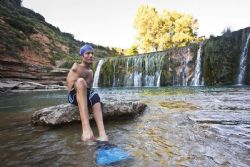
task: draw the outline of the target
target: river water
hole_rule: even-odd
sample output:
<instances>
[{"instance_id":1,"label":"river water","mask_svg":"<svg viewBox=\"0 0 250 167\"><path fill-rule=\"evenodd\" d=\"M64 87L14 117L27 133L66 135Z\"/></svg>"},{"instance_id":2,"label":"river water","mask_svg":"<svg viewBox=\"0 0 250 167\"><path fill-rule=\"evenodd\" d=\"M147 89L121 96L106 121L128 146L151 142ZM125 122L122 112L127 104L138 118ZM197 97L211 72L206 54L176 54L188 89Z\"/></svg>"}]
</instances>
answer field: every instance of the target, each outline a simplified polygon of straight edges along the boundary
<instances>
[{"instance_id":1,"label":"river water","mask_svg":"<svg viewBox=\"0 0 250 167\"><path fill-rule=\"evenodd\" d=\"M113 88L97 89L103 101L140 101L145 103L149 106L144 113L131 120L105 122L105 126L111 143L115 144L131 153L132 159L115 164L110 166L147 167L186 166L217 167L234 166L245 167L250 166L250 87L164 87L162 88ZM66 91L39 91L35 92L21 92L1 94L0 101L0 152L1 156L0 161L0 166L74 166L93 167L98 166L95 162L96 145L86 145L80 141L81 129L80 123L76 123L62 126L52 127L33 126L30 122L31 115L34 111L45 107L63 103L66 103ZM97 131L94 122L92 125L95 135Z\"/></svg>"}]
</instances>

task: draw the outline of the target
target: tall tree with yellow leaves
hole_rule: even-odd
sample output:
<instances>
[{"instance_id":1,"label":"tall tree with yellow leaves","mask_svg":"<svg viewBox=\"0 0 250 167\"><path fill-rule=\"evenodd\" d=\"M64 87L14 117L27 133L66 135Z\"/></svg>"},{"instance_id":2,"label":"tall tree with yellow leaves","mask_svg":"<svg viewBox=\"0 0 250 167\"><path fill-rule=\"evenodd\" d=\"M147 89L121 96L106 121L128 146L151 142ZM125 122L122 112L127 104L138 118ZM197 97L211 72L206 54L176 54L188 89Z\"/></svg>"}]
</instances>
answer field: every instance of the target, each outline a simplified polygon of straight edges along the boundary
<instances>
[{"instance_id":1,"label":"tall tree with yellow leaves","mask_svg":"<svg viewBox=\"0 0 250 167\"><path fill-rule=\"evenodd\" d=\"M135 27L137 28L138 32L138 34L137 39L139 48L146 52L149 51L158 49L158 44L156 41L155 37L157 33L157 30L154 28L157 28L157 19L158 15L156 10L155 9L155 8L147 6L142 6L138 8L137 14L135 20Z\"/></svg>"},{"instance_id":2,"label":"tall tree with yellow leaves","mask_svg":"<svg viewBox=\"0 0 250 167\"><path fill-rule=\"evenodd\" d=\"M191 15L178 12L174 11L172 12L165 10L160 15L155 8L145 5L141 5L138 9L136 17L134 23L136 28L138 32L137 37L137 45L141 52L148 52L153 51L164 50L173 47L178 47L188 45L189 43L197 41L197 37L198 21L191 16Z\"/></svg>"}]
</instances>

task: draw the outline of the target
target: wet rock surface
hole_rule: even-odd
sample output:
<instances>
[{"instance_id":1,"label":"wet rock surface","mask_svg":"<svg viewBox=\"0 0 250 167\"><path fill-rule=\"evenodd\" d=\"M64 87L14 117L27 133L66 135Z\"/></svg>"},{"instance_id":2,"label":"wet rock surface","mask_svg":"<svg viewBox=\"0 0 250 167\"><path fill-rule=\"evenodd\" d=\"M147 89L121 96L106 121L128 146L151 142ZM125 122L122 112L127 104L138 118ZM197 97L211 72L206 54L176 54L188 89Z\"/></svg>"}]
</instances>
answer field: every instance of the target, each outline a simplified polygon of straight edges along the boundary
<instances>
[{"instance_id":1,"label":"wet rock surface","mask_svg":"<svg viewBox=\"0 0 250 167\"><path fill-rule=\"evenodd\" d=\"M148 109L150 114L140 118L141 123L137 126L145 127L141 134L145 133L147 140L137 146L141 148L145 151L149 151L151 158L161 160L164 155L165 157L164 163L158 163L159 166L213 166L217 167L228 166L232 166L248 167L250 163L249 155L250 151L250 88L240 89L236 88L223 89L217 88L213 88L195 93L179 95L168 95L163 92L164 95L160 95L150 96L147 100L150 104ZM177 105L181 102L190 105ZM151 166L156 165L152 161ZM146 159L141 158L138 162ZM139 165L146 165L144 162ZM174 107L169 104L175 104ZM156 125L155 121L158 121L157 126ZM159 103L161 107L159 109Z\"/></svg>"},{"instance_id":2,"label":"wet rock surface","mask_svg":"<svg viewBox=\"0 0 250 167\"><path fill-rule=\"evenodd\" d=\"M0 92L9 92L20 91L24 91L31 90L29 91L36 90L44 90L61 89L66 89L65 85L64 87L63 84L64 83L50 84L43 84L36 82L28 81L24 81L6 80L0 80Z\"/></svg>"},{"instance_id":3,"label":"wet rock surface","mask_svg":"<svg viewBox=\"0 0 250 167\"><path fill-rule=\"evenodd\" d=\"M32 123L38 125L55 125L64 124L72 122L80 121L80 117L78 107L70 104L63 104L55 106L54 106L42 109L35 112L32 116ZM115 103L106 103L102 104L102 108L103 114L104 119L107 120L125 119L132 118L139 114L143 112L147 106L147 105L143 103L123 102L117 102ZM93 119L93 115L91 110L90 113L90 120Z\"/></svg>"},{"instance_id":4,"label":"wet rock surface","mask_svg":"<svg viewBox=\"0 0 250 167\"><path fill-rule=\"evenodd\" d=\"M204 112L199 112L194 115L190 115L189 118L194 121L198 123L209 124L213 124L230 125L235 125L246 124L250 125L250 112L237 112L233 113L227 112L216 112L216 114L210 111L202 111Z\"/></svg>"}]
</instances>

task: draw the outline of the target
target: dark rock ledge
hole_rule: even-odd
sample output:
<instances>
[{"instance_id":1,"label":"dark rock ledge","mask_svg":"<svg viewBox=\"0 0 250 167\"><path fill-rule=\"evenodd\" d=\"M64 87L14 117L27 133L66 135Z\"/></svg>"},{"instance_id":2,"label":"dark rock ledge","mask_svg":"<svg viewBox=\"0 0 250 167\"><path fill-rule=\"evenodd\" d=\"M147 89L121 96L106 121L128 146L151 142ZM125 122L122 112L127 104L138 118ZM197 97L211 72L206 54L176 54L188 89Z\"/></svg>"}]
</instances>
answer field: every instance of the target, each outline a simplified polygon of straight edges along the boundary
<instances>
[{"instance_id":1,"label":"dark rock ledge","mask_svg":"<svg viewBox=\"0 0 250 167\"><path fill-rule=\"evenodd\" d=\"M70 104L62 104L60 105L54 106L42 109L37 111L33 113L31 120L33 124L38 125L57 125L80 121L80 117L78 109L79 108L75 106ZM137 115L141 113L146 109L147 105L143 103L137 102L113 102L111 103L106 103L102 104L103 114L104 120L130 119L133 118ZM90 120L93 119L93 115L91 113L90 116Z\"/></svg>"}]
</instances>

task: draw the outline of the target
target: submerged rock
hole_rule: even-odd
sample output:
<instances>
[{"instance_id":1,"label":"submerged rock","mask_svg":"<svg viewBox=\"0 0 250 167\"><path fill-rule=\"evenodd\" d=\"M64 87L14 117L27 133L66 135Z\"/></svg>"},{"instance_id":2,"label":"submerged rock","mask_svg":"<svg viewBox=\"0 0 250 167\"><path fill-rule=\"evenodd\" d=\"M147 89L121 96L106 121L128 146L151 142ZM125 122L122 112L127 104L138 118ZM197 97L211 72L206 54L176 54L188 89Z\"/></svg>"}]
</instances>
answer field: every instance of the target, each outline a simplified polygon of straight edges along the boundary
<instances>
[{"instance_id":1,"label":"submerged rock","mask_svg":"<svg viewBox=\"0 0 250 167\"><path fill-rule=\"evenodd\" d=\"M38 125L56 125L68 123L73 122L80 121L80 117L78 107L70 104L62 104L60 105L54 106L42 109L35 112L33 114L31 119L33 124ZM106 120L112 120L119 119L132 118L139 114L143 112L147 106L146 104L137 102L114 102L112 103L106 103L102 104L103 118ZM93 119L93 115L91 111L90 114L90 120Z\"/></svg>"}]
</instances>

